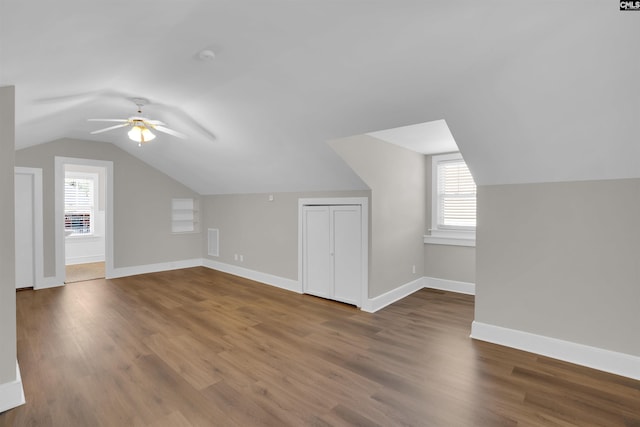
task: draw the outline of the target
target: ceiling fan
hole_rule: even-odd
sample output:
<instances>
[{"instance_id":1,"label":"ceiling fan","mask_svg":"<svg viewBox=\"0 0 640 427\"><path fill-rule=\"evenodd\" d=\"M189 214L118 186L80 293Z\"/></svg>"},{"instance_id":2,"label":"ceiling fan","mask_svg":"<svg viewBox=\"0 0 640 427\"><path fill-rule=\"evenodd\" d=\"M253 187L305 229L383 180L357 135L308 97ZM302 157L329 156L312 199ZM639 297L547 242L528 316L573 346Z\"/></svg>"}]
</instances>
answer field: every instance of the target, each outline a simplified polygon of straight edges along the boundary
<instances>
[{"instance_id":1,"label":"ceiling fan","mask_svg":"<svg viewBox=\"0 0 640 427\"><path fill-rule=\"evenodd\" d=\"M147 99L137 98L132 99L138 108L137 112L139 116L132 116L126 119L88 119L88 121L109 122L116 122L120 124L90 132L92 134L97 134L125 127L131 127L128 133L130 139L137 142L139 146L154 139L156 137L152 130L156 130L185 140L186 136L181 133L166 127L166 124L161 121L148 119L142 116L142 107L148 104Z\"/></svg>"}]
</instances>

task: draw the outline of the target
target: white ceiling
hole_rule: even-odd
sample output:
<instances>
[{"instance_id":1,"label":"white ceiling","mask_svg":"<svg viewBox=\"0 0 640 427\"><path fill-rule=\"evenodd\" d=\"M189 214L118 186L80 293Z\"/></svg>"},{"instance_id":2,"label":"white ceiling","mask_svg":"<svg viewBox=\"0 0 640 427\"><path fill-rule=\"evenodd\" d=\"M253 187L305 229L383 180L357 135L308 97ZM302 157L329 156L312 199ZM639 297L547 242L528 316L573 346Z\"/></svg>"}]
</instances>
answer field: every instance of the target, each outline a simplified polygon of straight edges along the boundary
<instances>
[{"instance_id":1,"label":"white ceiling","mask_svg":"<svg viewBox=\"0 0 640 427\"><path fill-rule=\"evenodd\" d=\"M640 13L620 12L616 0L569 0L299 0L152 0L96 2L73 0L37 3L17 0L0 1L0 85L16 85L16 145L21 148L65 137L111 142L203 194L344 189L360 189L366 186L327 145L326 140L445 119L479 184L640 177L640 55L636 44L640 37ZM187 141L161 135L141 149L127 139L125 130L90 136L102 124L86 122L87 118L129 117L136 111L128 97L146 97L153 102L143 112L188 135ZM196 56L205 47L217 53L214 62L203 62Z\"/></svg>"},{"instance_id":2,"label":"white ceiling","mask_svg":"<svg viewBox=\"0 0 640 427\"><path fill-rule=\"evenodd\" d=\"M460 151L444 119L427 122L368 133L368 135L392 144L396 145L427 155Z\"/></svg>"}]
</instances>

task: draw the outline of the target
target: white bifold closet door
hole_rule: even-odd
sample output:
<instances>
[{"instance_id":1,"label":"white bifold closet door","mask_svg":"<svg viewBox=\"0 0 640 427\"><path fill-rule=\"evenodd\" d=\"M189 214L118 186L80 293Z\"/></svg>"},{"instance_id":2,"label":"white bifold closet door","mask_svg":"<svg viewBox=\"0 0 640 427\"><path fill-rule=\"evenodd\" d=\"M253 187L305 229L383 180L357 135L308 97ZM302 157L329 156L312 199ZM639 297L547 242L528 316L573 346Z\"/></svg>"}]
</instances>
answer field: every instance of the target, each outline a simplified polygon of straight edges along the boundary
<instances>
[{"instance_id":1,"label":"white bifold closet door","mask_svg":"<svg viewBox=\"0 0 640 427\"><path fill-rule=\"evenodd\" d=\"M332 205L328 206L303 206L303 289L305 293L360 306L362 291L362 246L361 205Z\"/></svg>"}]
</instances>

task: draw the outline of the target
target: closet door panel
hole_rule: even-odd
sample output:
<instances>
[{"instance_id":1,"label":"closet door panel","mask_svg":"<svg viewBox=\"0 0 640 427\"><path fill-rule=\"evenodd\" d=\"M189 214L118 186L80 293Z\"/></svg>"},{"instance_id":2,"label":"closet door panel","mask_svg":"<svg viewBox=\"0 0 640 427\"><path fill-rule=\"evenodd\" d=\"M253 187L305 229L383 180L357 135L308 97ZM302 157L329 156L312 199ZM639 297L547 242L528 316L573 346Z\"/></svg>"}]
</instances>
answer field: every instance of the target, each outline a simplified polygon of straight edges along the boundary
<instances>
[{"instance_id":1,"label":"closet door panel","mask_svg":"<svg viewBox=\"0 0 640 427\"><path fill-rule=\"evenodd\" d=\"M326 298L332 298L332 290L333 286L332 269L330 217L328 206L305 206L303 210L303 247L304 269L304 292L314 295Z\"/></svg>"},{"instance_id":2,"label":"closet door panel","mask_svg":"<svg viewBox=\"0 0 640 427\"><path fill-rule=\"evenodd\" d=\"M331 240L332 239L334 299L356 305L360 305L362 274L362 261L361 210L360 206L336 206L331 208L332 226Z\"/></svg>"}]
</instances>

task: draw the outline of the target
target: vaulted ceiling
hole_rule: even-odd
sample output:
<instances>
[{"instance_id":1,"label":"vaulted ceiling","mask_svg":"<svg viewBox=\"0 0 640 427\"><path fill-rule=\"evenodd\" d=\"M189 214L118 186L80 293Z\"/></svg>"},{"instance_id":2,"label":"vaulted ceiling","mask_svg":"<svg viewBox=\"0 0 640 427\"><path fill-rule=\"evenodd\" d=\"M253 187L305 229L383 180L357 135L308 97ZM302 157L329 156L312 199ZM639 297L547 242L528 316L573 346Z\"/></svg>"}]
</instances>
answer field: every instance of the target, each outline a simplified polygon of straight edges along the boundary
<instances>
[{"instance_id":1,"label":"vaulted ceiling","mask_svg":"<svg viewBox=\"0 0 640 427\"><path fill-rule=\"evenodd\" d=\"M151 0L95 2L72 0L36 3L17 0L0 1L0 85L16 85L16 146L20 148L68 137L115 144L202 194L316 190L362 189L365 185L327 145L327 140L431 121L445 119L479 184L531 182L640 177L640 12L622 12L614 0L351 0ZM143 115L158 119L189 136L183 140L164 135L141 147L127 139L125 129L90 136L89 132L103 126L87 118L125 118L136 113L131 97L149 98ZM205 48L215 52L214 61L201 60L197 54Z\"/></svg>"}]
</instances>

